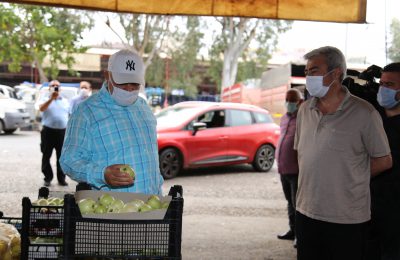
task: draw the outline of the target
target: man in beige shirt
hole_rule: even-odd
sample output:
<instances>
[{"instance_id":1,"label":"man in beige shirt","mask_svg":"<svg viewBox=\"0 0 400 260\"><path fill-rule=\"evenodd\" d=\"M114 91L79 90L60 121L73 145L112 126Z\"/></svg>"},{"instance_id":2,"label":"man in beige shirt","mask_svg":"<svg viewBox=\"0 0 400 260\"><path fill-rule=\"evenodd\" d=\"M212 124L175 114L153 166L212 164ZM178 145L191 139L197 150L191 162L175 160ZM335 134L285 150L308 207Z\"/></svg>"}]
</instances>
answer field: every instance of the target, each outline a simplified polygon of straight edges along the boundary
<instances>
[{"instance_id":1,"label":"man in beige shirt","mask_svg":"<svg viewBox=\"0 0 400 260\"><path fill-rule=\"evenodd\" d=\"M299 260L319 260L323 259L340 260L353 260L364 259L367 236L367 223L370 219L370 200L369 185L371 175L375 175L391 167L392 161L387 138L378 112L367 102L350 94L348 90L341 84L346 72L346 64L344 56L337 48L328 46L311 51L304 56L307 61L305 70L306 78L306 87L312 98L306 101L298 110L297 123L294 148L298 151L299 170L298 189L296 204L296 231Z\"/></svg>"}]
</instances>

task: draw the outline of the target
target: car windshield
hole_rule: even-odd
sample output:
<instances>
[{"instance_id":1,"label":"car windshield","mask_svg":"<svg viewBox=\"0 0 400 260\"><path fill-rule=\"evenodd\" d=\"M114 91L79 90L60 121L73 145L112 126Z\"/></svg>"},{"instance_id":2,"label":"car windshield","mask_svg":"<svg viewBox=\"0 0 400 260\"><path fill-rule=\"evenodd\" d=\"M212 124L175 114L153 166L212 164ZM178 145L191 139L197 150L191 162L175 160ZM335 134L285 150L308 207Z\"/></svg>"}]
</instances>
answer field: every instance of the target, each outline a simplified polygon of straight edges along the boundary
<instances>
[{"instance_id":1,"label":"car windshield","mask_svg":"<svg viewBox=\"0 0 400 260\"><path fill-rule=\"evenodd\" d=\"M203 109L199 107L169 107L169 108L162 110L157 114L155 115L157 119L157 125L162 127L163 126L169 126L169 127L173 126L178 125L183 122L189 120L195 115Z\"/></svg>"}]
</instances>

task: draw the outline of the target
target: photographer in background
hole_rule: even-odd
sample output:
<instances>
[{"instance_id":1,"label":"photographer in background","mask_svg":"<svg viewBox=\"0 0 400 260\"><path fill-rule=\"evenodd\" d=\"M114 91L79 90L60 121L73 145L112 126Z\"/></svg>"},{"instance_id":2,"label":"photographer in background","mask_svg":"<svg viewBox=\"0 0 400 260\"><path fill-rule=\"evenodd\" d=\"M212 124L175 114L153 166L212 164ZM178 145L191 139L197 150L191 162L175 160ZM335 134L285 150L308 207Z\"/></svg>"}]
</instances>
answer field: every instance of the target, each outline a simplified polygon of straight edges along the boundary
<instances>
[{"instance_id":1,"label":"photographer in background","mask_svg":"<svg viewBox=\"0 0 400 260\"><path fill-rule=\"evenodd\" d=\"M61 90L59 81L54 80L49 83L49 95L43 97L43 99L39 101L39 109L42 113L42 121L41 142L40 146L42 154L42 164L41 168L44 175L44 185L49 187L53 177L53 171L50 162L51 156L54 148L56 150L57 162L57 177L59 185L64 186L68 185L65 179L65 175L60 165L59 160L60 157L64 139L65 131L67 125L69 110L69 102L59 94Z\"/></svg>"},{"instance_id":2,"label":"photographer in background","mask_svg":"<svg viewBox=\"0 0 400 260\"><path fill-rule=\"evenodd\" d=\"M392 168L387 170L371 180L371 202L372 224L373 231L377 240L376 248L372 248L373 252L379 251L378 255L373 259L388 260L396 260L400 259L400 63L393 63L384 67L380 80L380 85L376 100L383 109L381 113L384 127L389 143L391 151L393 163Z\"/></svg>"}]
</instances>

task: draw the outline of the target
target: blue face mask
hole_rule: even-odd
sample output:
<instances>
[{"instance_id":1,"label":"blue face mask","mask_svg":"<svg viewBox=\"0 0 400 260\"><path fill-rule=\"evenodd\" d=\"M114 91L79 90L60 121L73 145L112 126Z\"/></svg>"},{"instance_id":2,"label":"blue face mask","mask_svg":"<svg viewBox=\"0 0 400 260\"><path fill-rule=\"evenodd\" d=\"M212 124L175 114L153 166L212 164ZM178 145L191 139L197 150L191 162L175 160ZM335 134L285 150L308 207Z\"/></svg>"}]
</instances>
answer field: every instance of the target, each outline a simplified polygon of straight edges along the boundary
<instances>
[{"instance_id":1,"label":"blue face mask","mask_svg":"<svg viewBox=\"0 0 400 260\"><path fill-rule=\"evenodd\" d=\"M379 89L377 96L377 100L379 104L383 107L387 109L390 109L396 106L400 101L396 101L395 97L398 91L382 86L380 86Z\"/></svg>"},{"instance_id":2,"label":"blue face mask","mask_svg":"<svg viewBox=\"0 0 400 260\"><path fill-rule=\"evenodd\" d=\"M298 108L297 106L297 102L286 102L285 105L288 113L292 113L296 112Z\"/></svg>"}]
</instances>

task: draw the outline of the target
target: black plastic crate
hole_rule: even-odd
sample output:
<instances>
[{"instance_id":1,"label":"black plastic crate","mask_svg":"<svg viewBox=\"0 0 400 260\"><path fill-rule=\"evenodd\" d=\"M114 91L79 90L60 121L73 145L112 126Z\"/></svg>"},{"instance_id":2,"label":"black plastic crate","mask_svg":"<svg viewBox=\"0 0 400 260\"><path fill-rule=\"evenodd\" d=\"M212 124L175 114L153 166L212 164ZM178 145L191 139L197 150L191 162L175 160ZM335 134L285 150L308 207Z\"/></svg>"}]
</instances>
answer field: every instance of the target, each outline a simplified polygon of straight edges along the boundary
<instances>
[{"instance_id":1,"label":"black plastic crate","mask_svg":"<svg viewBox=\"0 0 400 260\"><path fill-rule=\"evenodd\" d=\"M0 211L0 223L4 223L13 225L18 231L21 235L22 227L22 218L20 217L5 217L2 211Z\"/></svg>"},{"instance_id":2,"label":"black plastic crate","mask_svg":"<svg viewBox=\"0 0 400 260\"><path fill-rule=\"evenodd\" d=\"M164 218L160 220L116 220L87 218L83 218L80 212L73 195L66 195L64 201L64 229L69 231L64 233L64 250L63 248L64 259L83 259L86 257L95 257L101 259L181 259L181 240L182 232L183 194L181 186L174 186L170 189L169 194L172 198Z\"/></svg>"},{"instance_id":3,"label":"black plastic crate","mask_svg":"<svg viewBox=\"0 0 400 260\"><path fill-rule=\"evenodd\" d=\"M54 259L58 259L62 249L62 243L64 220L64 214L63 206L45 206L33 205L28 197L24 197L22 201L23 210L22 219L21 248L21 259L31 260Z\"/></svg>"},{"instance_id":4,"label":"black plastic crate","mask_svg":"<svg viewBox=\"0 0 400 260\"><path fill-rule=\"evenodd\" d=\"M59 259L63 246L64 210L64 206L34 206L29 198L23 198L22 202L23 206L21 238L21 259L25 260L42 260L47 259L54 260ZM51 191L46 187L39 188L38 198L48 198L52 197L59 198L64 198L66 191ZM76 190L91 189L88 185L80 182L76 187Z\"/></svg>"}]
</instances>

